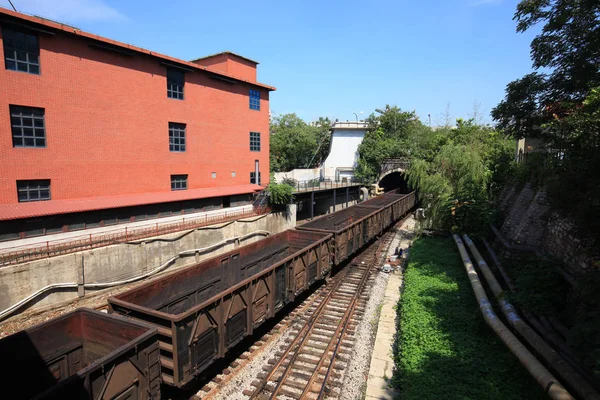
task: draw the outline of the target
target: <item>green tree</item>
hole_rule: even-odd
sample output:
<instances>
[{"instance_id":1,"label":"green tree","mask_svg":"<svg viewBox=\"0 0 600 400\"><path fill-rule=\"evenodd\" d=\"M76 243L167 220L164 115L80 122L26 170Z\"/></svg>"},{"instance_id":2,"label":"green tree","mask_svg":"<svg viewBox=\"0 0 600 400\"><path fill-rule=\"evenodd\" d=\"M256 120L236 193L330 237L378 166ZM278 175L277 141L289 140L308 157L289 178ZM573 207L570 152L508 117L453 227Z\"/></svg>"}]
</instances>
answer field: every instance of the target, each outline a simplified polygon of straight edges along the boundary
<instances>
[{"instance_id":1,"label":"green tree","mask_svg":"<svg viewBox=\"0 0 600 400\"><path fill-rule=\"evenodd\" d=\"M466 120L458 119L456 129L444 129L437 132L428 143L427 152L434 150L435 155L431 158L414 158L408 171L408 183L417 190L419 198L426 209L426 214L429 224L436 229L448 229L473 232L483 229L494 215L490 200L498 189L510 175L510 160L513 150L512 141L501 135L490 127L476 124L474 120Z\"/></svg>"},{"instance_id":2,"label":"green tree","mask_svg":"<svg viewBox=\"0 0 600 400\"><path fill-rule=\"evenodd\" d=\"M275 172L289 171L295 168L305 168L315 151L317 146L314 130L305 122L295 114L285 114L272 119L270 130L270 152L271 170Z\"/></svg>"},{"instance_id":3,"label":"green tree","mask_svg":"<svg viewBox=\"0 0 600 400\"><path fill-rule=\"evenodd\" d=\"M331 121L327 118L322 117L312 124L308 124L294 113L279 116L272 118L270 126L270 163L272 172L282 172L289 171L296 168L308 168L315 167L321 164L327 156L329 150Z\"/></svg>"},{"instance_id":4,"label":"green tree","mask_svg":"<svg viewBox=\"0 0 600 400\"><path fill-rule=\"evenodd\" d=\"M541 25L541 31L531 43L531 54L533 66L537 71L507 85L505 99L491 113L501 129L517 138L524 136L539 138L553 154L541 156L538 163L530 162L526 172L537 177L549 189L549 200L569 215L575 217L578 227L596 239L600 240L598 225L594 223L600 215L599 193L600 168L598 111L600 107L598 88L600 84L600 2L585 0L524 0L519 3L514 18L517 22L517 31L522 32Z\"/></svg>"},{"instance_id":5,"label":"green tree","mask_svg":"<svg viewBox=\"0 0 600 400\"><path fill-rule=\"evenodd\" d=\"M414 149L408 143L414 143L417 148L421 136L427 134L430 130L421 123L414 112L406 112L395 106L386 105L384 109L378 109L367 118L368 127L365 137L358 149L359 159L355 175L359 178L373 182L378 176L381 170L381 164L386 159L412 156Z\"/></svg>"},{"instance_id":6,"label":"green tree","mask_svg":"<svg viewBox=\"0 0 600 400\"><path fill-rule=\"evenodd\" d=\"M491 113L502 129L518 138L522 136L539 137L552 147L557 148L569 145L561 141L554 130L543 129L542 125L557 117L562 117L569 114L581 104L591 88L600 86L600 2L587 0L523 0L518 5L514 18L517 22L517 32L524 32L535 26L542 25L541 33L535 37L531 44L531 55L535 72L509 84L506 89L506 97Z\"/></svg>"}]
</instances>

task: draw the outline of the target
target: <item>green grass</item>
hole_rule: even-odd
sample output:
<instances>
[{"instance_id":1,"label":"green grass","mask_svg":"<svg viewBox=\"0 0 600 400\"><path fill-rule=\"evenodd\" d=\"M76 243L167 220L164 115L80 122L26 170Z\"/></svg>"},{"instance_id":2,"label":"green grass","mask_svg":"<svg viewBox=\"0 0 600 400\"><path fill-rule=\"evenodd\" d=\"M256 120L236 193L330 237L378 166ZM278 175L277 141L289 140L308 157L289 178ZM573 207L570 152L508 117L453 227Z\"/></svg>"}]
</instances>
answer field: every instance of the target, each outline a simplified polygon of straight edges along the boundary
<instances>
[{"instance_id":1,"label":"green grass","mask_svg":"<svg viewBox=\"0 0 600 400\"><path fill-rule=\"evenodd\" d=\"M399 390L402 400L453 399L536 399L547 398L540 387L486 324L482 317L454 242L449 238L420 238L414 242L410 252L408 267L404 276L405 288L398 306L398 331L395 351L396 373L392 381Z\"/></svg>"}]
</instances>

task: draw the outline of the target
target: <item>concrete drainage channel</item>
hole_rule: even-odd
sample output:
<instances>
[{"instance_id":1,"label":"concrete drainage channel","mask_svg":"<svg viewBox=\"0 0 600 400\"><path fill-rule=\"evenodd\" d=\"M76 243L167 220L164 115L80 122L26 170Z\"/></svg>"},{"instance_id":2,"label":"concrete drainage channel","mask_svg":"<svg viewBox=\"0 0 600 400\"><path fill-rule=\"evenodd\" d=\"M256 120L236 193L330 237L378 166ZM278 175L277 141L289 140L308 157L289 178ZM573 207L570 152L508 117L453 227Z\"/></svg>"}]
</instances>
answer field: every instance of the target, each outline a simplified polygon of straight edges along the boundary
<instances>
[{"instance_id":1,"label":"concrete drainage channel","mask_svg":"<svg viewBox=\"0 0 600 400\"><path fill-rule=\"evenodd\" d=\"M278 398L299 398L303 392L307 398L336 397L342 399L358 399L364 397L380 310L389 275L376 270L383 265L383 260L399 243L400 229L390 232L389 237L382 237L380 241L385 242L375 260L373 249L366 249L357 259L364 257L369 251L372 256L369 262L375 266L365 280L363 289L356 297L356 310L343 317L343 305L339 301L332 306L340 311L337 326L331 327L316 318L315 314L321 308L328 308L327 314L331 313L331 306L326 303L329 292L336 287L338 278L343 278L344 273L340 272L325 285L319 288L264 336L203 387L192 399L220 399L247 400L251 398L269 398L278 386ZM318 325L313 335L308 341L309 324ZM326 374L330 369L327 388L321 391ZM345 321L348 328L346 332L338 328ZM337 355L332 357L334 347ZM317 368L319 373L310 373ZM279 379L286 382L278 385ZM330 348L329 343L337 343ZM355 275L360 273L353 268ZM304 347L301 343L306 338Z\"/></svg>"}]
</instances>

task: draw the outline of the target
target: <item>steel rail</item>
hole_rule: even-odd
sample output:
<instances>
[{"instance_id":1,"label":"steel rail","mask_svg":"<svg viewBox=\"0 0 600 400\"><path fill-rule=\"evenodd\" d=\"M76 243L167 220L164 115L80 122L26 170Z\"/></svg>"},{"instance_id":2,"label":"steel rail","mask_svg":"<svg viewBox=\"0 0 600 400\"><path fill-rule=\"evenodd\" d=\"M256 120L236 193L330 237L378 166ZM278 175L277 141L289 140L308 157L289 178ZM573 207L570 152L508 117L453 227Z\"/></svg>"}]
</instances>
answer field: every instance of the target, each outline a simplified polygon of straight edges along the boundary
<instances>
[{"instance_id":1,"label":"steel rail","mask_svg":"<svg viewBox=\"0 0 600 400\"><path fill-rule=\"evenodd\" d=\"M361 285L356 294L350 307L348 315L339 334L338 340L332 351L331 361L327 369L324 377L322 386L317 397L318 400L322 399L325 394L325 389L338 352L347 330L347 326L353 313L355 310L358 299L370 274L370 270L373 265L371 264L365 273ZM381 243L375 253L373 261L375 263L381 261L381 253L382 248L388 251L395 234L394 228L404 222L405 218L395 225L391 230L386 233L387 236L386 241ZM315 370L309 382L305 391L312 386L321 367L322 362L330 351L329 346L324 354L323 358ZM332 342L338 334L336 330L336 334L332 337ZM304 391L302 395L303 397L305 392Z\"/></svg>"},{"instance_id":2,"label":"steel rail","mask_svg":"<svg viewBox=\"0 0 600 400\"><path fill-rule=\"evenodd\" d=\"M360 296L369 277L373 264L377 260L382 248L389 248L396 231L388 230L379 241L374 252L368 248L351 262L359 267L366 258L368 263L361 277L354 294L329 342L299 398L304 398L316 379L332 348L334 352L323 382L323 388L326 384L333 364L350 320L354 312ZM330 303L338 289L345 280L346 276L350 273L350 268L346 268L342 276L338 276L336 281L313 314L283 353L278 362L274 365L269 373L261 382L250 397L251 399L256 398L263 392L268 383L278 372L287 359L290 353L294 353L290 359L276 385L273 389L267 389L271 392L270 399L276 398L285 384L286 380L290 373L298 356L310 338L316 323L324 314L325 309ZM403 222L405 218L398 222L394 227ZM374 247L374 243L369 247Z\"/></svg>"},{"instance_id":3,"label":"steel rail","mask_svg":"<svg viewBox=\"0 0 600 400\"><path fill-rule=\"evenodd\" d=\"M349 271L349 269L344 269L343 275L338 277L335 283L329 292L321 302L313 314L294 339L285 350L283 355L275 365L250 397L252 399L257 398L260 393L262 393L269 380L274 376L297 344L299 349L304 342L308 340L310 333L315 322L321 315L331 297L336 293L336 289L341 285ZM292 358L286 367L282 376L274 389L270 398L273 399L278 393L286 376L291 369L295 360L298 356L300 352L296 351L292 356Z\"/></svg>"}]
</instances>

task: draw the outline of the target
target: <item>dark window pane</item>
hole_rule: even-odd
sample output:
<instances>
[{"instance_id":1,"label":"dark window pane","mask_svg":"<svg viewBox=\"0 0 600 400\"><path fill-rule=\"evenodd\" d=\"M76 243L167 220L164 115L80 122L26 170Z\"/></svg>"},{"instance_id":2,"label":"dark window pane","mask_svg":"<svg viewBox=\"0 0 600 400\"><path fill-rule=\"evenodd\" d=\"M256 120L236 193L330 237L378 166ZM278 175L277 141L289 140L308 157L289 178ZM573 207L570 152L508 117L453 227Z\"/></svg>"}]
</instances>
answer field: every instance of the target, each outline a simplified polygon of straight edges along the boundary
<instances>
[{"instance_id":1,"label":"dark window pane","mask_svg":"<svg viewBox=\"0 0 600 400\"><path fill-rule=\"evenodd\" d=\"M4 56L6 69L39 74L39 45L37 37L35 34L16 31L9 28L3 28L2 32L4 48Z\"/></svg>"},{"instance_id":2,"label":"dark window pane","mask_svg":"<svg viewBox=\"0 0 600 400\"><path fill-rule=\"evenodd\" d=\"M7 240L18 239L20 236L20 234L16 232L13 232L9 233L0 233L0 241Z\"/></svg>"},{"instance_id":3,"label":"dark window pane","mask_svg":"<svg viewBox=\"0 0 600 400\"><path fill-rule=\"evenodd\" d=\"M14 147L45 147L44 109L29 107L16 106L10 105L11 128ZM41 140L33 140L34 137Z\"/></svg>"},{"instance_id":4,"label":"dark window pane","mask_svg":"<svg viewBox=\"0 0 600 400\"><path fill-rule=\"evenodd\" d=\"M68 225L68 231L70 231L81 230L85 228L85 224L83 223L73 223Z\"/></svg>"},{"instance_id":5,"label":"dark window pane","mask_svg":"<svg viewBox=\"0 0 600 400\"><path fill-rule=\"evenodd\" d=\"M38 181L17 181L17 185L18 201L21 202L47 200L51 200L50 185L50 180L40 180Z\"/></svg>"},{"instance_id":6,"label":"dark window pane","mask_svg":"<svg viewBox=\"0 0 600 400\"><path fill-rule=\"evenodd\" d=\"M182 99L183 101L184 87L184 73L181 71L169 68L167 70L167 94L169 98Z\"/></svg>"},{"instance_id":7,"label":"dark window pane","mask_svg":"<svg viewBox=\"0 0 600 400\"><path fill-rule=\"evenodd\" d=\"M45 233L47 234L51 233L55 233L62 232L63 228L62 226L53 226L49 227L46 227L45 229Z\"/></svg>"},{"instance_id":8,"label":"dark window pane","mask_svg":"<svg viewBox=\"0 0 600 400\"><path fill-rule=\"evenodd\" d=\"M30 237L44 235L44 230L43 228L40 228L36 229L32 229L24 232L26 237Z\"/></svg>"}]
</instances>

